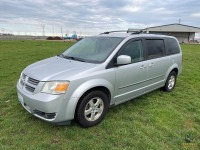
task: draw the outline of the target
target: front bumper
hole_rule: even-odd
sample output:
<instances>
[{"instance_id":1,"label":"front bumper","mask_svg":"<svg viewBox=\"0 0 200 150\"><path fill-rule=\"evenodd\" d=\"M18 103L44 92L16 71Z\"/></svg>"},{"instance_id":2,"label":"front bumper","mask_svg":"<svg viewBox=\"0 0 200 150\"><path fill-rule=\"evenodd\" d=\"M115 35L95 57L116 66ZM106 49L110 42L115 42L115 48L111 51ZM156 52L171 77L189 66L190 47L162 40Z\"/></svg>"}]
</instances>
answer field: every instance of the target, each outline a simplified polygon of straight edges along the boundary
<instances>
[{"instance_id":1,"label":"front bumper","mask_svg":"<svg viewBox=\"0 0 200 150\"><path fill-rule=\"evenodd\" d=\"M21 87L19 82L17 85L18 98L23 107L30 113L39 118L46 121L54 123L63 124L68 124L68 121L72 119L66 112L67 106L67 101L68 100L64 99L64 94L58 95L53 95L44 93L40 93L32 94L25 92Z\"/></svg>"}]
</instances>

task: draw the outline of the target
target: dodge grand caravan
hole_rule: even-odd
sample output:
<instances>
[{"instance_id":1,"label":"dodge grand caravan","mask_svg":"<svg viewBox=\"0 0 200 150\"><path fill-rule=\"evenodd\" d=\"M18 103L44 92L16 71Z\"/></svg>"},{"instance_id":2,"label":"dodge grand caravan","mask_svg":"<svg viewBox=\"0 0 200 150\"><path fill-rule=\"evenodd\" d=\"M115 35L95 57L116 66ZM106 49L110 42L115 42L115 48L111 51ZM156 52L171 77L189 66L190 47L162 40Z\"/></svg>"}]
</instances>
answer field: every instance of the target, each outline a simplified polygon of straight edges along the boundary
<instances>
[{"instance_id":1,"label":"dodge grand caravan","mask_svg":"<svg viewBox=\"0 0 200 150\"><path fill-rule=\"evenodd\" d=\"M103 34L86 38L78 42L59 55L32 64L23 70L17 84L18 98L22 105L28 112L41 119L50 122L60 124L67 124L74 119L83 127L90 127L99 123L104 117L109 107L110 106L119 104L139 96L156 89L161 88L168 92L172 91L175 87L177 76L181 73L182 63L182 54L180 46L176 38L169 36L145 34L117 33L111 33L107 32Z\"/></svg>"}]
</instances>

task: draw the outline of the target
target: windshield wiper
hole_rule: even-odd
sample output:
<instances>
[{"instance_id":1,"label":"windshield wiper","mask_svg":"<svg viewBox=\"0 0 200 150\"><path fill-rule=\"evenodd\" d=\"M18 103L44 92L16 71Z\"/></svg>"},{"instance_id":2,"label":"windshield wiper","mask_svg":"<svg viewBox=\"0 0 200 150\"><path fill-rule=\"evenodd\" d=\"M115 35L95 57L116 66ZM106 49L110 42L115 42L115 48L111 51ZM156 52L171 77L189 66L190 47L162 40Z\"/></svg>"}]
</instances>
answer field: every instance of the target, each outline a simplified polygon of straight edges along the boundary
<instances>
[{"instance_id":1,"label":"windshield wiper","mask_svg":"<svg viewBox=\"0 0 200 150\"><path fill-rule=\"evenodd\" d=\"M63 57L67 59L80 61L82 62L86 62L86 61L80 58L69 56L65 56L62 54Z\"/></svg>"},{"instance_id":2,"label":"windshield wiper","mask_svg":"<svg viewBox=\"0 0 200 150\"><path fill-rule=\"evenodd\" d=\"M59 54L56 56L64 58L65 56L61 53L62 54Z\"/></svg>"}]
</instances>

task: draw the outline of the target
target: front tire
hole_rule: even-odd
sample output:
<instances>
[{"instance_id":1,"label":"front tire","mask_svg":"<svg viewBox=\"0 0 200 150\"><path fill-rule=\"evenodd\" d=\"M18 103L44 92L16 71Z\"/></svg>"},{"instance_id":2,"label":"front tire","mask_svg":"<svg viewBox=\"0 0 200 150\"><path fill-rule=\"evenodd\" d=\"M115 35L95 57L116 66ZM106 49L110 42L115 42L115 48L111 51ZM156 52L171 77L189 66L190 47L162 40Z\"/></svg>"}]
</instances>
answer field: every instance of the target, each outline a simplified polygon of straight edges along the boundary
<instances>
[{"instance_id":1,"label":"front tire","mask_svg":"<svg viewBox=\"0 0 200 150\"><path fill-rule=\"evenodd\" d=\"M82 98L76 110L75 119L81 126L86 128L89 127L93 126L97 124L102 121L107 111L108 107L108 99L107 95L103 92L98 90L96 90L89 93Z\"/></svg>"},{"instance_id":2,"label":"front tire","mask_svg":"<svg viewBox=\"0 0 200 150\"><path fill-rule=\"evenodd\" d=\"M175 71L172 71L169 75L167 79L164 88L163 86L164 91L169 92L171 92L174 88L176 84L177 75Z\"/></svg>"}]
</instances>

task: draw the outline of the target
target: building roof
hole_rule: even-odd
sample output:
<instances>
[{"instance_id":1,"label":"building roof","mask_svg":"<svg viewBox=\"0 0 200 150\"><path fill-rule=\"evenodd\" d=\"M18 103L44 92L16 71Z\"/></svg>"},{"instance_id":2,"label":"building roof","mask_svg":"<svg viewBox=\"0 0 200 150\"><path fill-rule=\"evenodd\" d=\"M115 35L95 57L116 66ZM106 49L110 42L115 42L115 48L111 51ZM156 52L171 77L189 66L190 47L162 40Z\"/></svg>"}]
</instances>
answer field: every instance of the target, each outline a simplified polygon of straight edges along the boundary
<instances>
[{"instance_id":1,"label":"building roof","mask_svg":"<svg viewBox=\"0 0 200 150\"><path fill-rule=\"evenodd\" d=\"M200 33L200 28L198 27L191 26L182 24L174 23L176 24L170 24L159 26L151 27L144 29L148 31L161 32L195 32Z\"/></svg>"}]
</instances>

